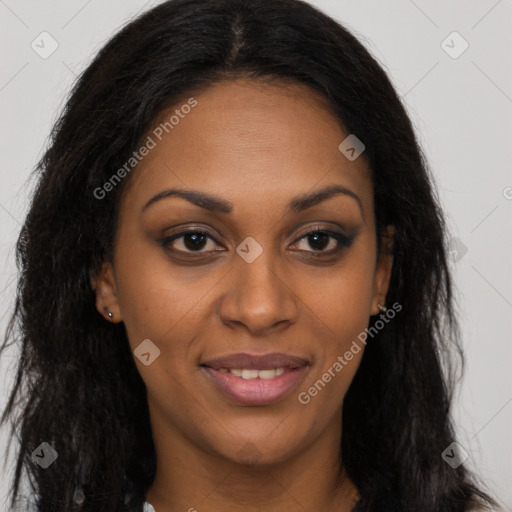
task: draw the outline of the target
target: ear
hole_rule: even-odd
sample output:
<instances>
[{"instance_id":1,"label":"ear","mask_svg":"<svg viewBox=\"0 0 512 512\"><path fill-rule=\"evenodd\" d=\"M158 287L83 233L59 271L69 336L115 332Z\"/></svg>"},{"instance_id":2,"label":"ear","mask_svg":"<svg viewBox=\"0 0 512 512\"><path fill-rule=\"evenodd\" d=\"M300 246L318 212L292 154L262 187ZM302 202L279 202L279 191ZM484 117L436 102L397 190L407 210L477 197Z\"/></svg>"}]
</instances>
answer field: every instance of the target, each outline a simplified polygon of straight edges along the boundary
<instances>
[{"instance_id":1,"label":"ear","mask_svg":"<svg viewBox=\"0 0 512 512\"><path fill-rule=\"evenodd\" d=\"M110 322L115 323L119 323L122 319L118 300L113 268L111 263L104 262L99 271L90 271L90 280L91 286L96 295L96 308L103 317Z\"/></svg>"},{"instance_id":2,"label":"ear","mask_svg":"<svg viewBox=\"0 0 512 512\"><path fill-rule=\"evenodd\" d=\"M381 242L379 258L377 262L374 280L374 286L372 302L371 315L378 315L381 311L378 305L384 306L386 302L386 297L389 287L393 261L393 244L395 233L395 227L390 225L386 227L386 232L383 236Z\"/></svg>"}]
</instances>

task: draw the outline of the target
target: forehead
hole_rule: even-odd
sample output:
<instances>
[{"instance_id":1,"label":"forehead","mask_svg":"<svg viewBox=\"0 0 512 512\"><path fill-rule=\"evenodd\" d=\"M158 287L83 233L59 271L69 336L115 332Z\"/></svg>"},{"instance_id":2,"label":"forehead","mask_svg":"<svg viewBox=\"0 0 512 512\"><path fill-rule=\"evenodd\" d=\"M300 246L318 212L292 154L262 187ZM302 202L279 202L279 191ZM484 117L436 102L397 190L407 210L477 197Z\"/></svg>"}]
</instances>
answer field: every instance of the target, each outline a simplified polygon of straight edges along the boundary
<instances>
[{"instance_id":1,"label":"forehead","mask_svg":"<svg viewBox=\"0 0 512 512\"><path fill-rule=\"evenodd\" d=\"M148 133L154 146L134 170L126 195L132 205L137 206L166 187L199 189L223 196L235 205L250 204L257 209L264 202L287 202L290 197L313 190L317 185L337 183L352 189L367 203L373 200L370 173L365 159L361 157L351 161L339 150L339 146L350 134L330 109L323 98L306 86L298 84L273 84L250 80L240 80L233 82L220 82L197 94L190 94L194 101L186 98L161 114ZM191 109L182 106L195 103ZM366 210L371 209L371 204L366 204Z\"/></svg>"}]
</instances>

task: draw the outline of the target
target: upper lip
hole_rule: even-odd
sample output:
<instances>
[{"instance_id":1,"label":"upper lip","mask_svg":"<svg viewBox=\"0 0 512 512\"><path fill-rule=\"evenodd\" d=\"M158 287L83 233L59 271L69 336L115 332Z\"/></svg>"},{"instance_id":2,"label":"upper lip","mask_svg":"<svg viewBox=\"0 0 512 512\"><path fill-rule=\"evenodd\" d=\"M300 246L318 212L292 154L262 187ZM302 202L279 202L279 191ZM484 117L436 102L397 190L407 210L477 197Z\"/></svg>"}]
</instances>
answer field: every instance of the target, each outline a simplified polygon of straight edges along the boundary
<instances>
[{"instance_id":1,"label":"upper lip","mask_svg":"<svg viewBox=\"0 0 512 512\"><path fill-rule=\"evenodd\" d=\"M309 365L309 361L305 358L281 353L272 353L261 355L253 355L245 353L238 353L209 360L202 362L200 366L206 366L216 370L223 368L228 369L258 369L262 370L280 368L282 367L291 369Z\"/></svg>"}]
</instances>

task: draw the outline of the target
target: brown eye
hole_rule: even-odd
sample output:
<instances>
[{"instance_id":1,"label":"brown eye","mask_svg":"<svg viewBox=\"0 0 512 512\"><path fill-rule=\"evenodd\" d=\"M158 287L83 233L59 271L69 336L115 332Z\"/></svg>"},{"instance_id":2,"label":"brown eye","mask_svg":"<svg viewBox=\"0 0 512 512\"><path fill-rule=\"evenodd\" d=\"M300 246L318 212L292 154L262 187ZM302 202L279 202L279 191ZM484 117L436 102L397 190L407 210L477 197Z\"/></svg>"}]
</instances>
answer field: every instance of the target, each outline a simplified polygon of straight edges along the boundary
<instances>
[{"instance_id":1,"label":"brown eye","mask_svg":"<svg viewBox=\"0 0 512 512\"><path fill-rule=\"evenodd\" d=\"M320 250L320 251L325 249L329 246L329 242L334 242L334 246L337 247L336 240L325 232L316 232L314 233L310 233L306 237L310 247L315 250Z\"/></svg>"},{"instance_id":2,"label":"brown eye","mask_svg":"<svg viewBox=\"0 0 512 512\"><path fill-rule=\"evenodd\" d=\"M188 249L193 251L200 250L204 248L208 239L206 235L197 233L189 233L182 236L183 240L183 245Z\"/></svg>"},{"instance_id":3,"label":"brown eye","mask_svg":"<svg viewBox=\"0 0 512 512\"><path fill-rule=\"evenodd\" d=\"M167 237L160 241L161 245L173 251L180 252L189 252L193 253L208 252L214 251L218 244L215 239L214 239L204 231L196 230L187 230L173 235L169 237ZM208 242L213 241L210 248L208 248Z\"/></svg>"},{"instance_id":4,"label":"brown eye","mask_svg":"<svg viewBox=\"0 0 512 512\"><path fill-rule=\"evenodd\" d=\"M296 241L294 245L298 246L302 242L303 247L297 250L308 252L317 252L321 254L331 254L340 251L343 247L347 247L351 245L352 239L340 233L328 230L315 229L308 232Z\"/></svg>"}]
</instances>

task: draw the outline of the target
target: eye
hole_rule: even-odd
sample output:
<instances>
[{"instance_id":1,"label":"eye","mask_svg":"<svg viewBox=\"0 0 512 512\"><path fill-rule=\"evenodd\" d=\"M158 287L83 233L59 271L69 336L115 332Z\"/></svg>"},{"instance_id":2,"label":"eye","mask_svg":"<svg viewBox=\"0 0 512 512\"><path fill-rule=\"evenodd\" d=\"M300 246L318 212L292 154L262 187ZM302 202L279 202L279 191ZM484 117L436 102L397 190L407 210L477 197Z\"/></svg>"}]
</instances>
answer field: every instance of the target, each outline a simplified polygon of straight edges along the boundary
<instances>
[{"instance_id":1,"label":"eye","mask_svg":"<svg viewBox=\"0 0 512 512\"><path fill-rule=\"evenodd\" d=\"M300 246L302 242L302 248L299 247L298 250L308 252L315 252L320 253L319 256L333 254L338 252L345 247L349 247L352 242L352 238L345 236L344 234L327 229L322 229L316 228L309 231L302 236L295 242L294 246ZM308 250L309 246L312 250Z\"/></svg>"},{"instance_id":2,"label":"eye","mask_svg":"<svg viewBox=\"0 0 512 512\"><path fill-rule=\"evenodd\" d=\"M350 247L354 237L348 237L341 233L327 229L315 228L303 234L291 247L301 252L318 253L317 256L330 255L337 253L345 247ZM198 228L191 228L164 238L159 241L161 245L171 252L178 253L193 254L210 253L220 250L215 248L221 245L210 235L205 230Z\"/></svg>"},{"instance_id":3,"label":"eye","mask_svg":"<svg viewBox=\"0 0 512 512\"><path fill-rule=\"evenodd\" d=\"M189 229L160 240L161 245L172 251L190 253L212 252L216 250L215 247L219 245L217 241L204 230L196 229ZM214 242L208 248L208 241Z\"/></svg>"}]
</instances>

